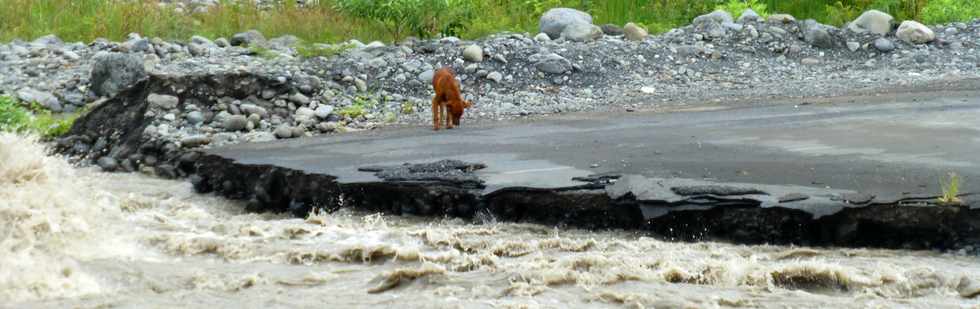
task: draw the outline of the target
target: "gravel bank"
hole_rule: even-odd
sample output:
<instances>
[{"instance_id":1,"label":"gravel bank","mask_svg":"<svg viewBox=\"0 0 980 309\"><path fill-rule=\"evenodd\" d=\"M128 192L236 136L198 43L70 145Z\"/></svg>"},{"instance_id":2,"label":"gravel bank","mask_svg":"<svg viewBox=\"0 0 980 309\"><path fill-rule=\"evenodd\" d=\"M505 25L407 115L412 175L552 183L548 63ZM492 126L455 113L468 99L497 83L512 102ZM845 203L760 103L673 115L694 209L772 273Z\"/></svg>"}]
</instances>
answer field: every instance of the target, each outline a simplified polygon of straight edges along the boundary
<instances>
[{"instance_id":1,"label":"gravel bank","mask_svg":"<svg viewBox=\"0 0 980 309\"><path fill-rule=\"evenodd\" d=\"M763 20L748 13L738 19L716 12L698 18L690 25L651 37L634 25L601 27L604 34L596 36L596 27L569 27L558 35L502 33L473 42L450 37L431 40L410 39L394 44L347 42L340 44L298 44L296 37L265 38L255 31L215 40L199 37L177 42L131 35L126 42L66 43L51 35L29 42L15 41L0 45L0 92L41 103L54 111L73 111L87 105L126 104L127 100L114 96L142 80L163 84L142 86L155 92L136 99L147 102L142 139L176 149L182 149L370 129L389 124L422 124L429 121L430 79L434 69L450 65L460 78L465 96L476 102L462 122L497 120L524 116L582 111L618 111L701 102L721 104L748 99L799 98L871 92L980 77L980 21L930 26L903 24L900 28L889 19L883 28L863 17L841 29L780 15ZM89 135L75 153L95 160L111 152L111 143L99 154L90 153L100 137ZM306 51L320 48L331 57L300 57L299 45ZM81 142L77 139L61 142L67 146Z\"/></svg>"}]
</instances>

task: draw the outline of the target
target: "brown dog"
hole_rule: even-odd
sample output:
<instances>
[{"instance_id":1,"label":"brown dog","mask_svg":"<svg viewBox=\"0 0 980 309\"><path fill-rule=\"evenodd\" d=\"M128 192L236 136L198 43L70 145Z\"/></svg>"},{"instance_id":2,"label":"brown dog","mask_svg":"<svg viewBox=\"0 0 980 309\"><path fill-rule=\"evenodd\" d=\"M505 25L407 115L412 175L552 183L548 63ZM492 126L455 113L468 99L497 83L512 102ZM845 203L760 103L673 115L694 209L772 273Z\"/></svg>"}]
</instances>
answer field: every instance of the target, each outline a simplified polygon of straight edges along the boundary
<instances>
[{"instance_id":1,"label":"brown dog","mask_svg":"<svg viewBox=\"0 0 980 309\"><path fill-rule=\"evenodd\" d=\"M440 130L444 118L446 128L450 129L460 124L460 120L465 109L472 106L472 102L463 100L460 90L459 84L456 80L453 71L447 66L436 71L433 78L433 87L435 91L435 95L432 101L433 125L434 130Z\"/></svg>"}]
</instances>

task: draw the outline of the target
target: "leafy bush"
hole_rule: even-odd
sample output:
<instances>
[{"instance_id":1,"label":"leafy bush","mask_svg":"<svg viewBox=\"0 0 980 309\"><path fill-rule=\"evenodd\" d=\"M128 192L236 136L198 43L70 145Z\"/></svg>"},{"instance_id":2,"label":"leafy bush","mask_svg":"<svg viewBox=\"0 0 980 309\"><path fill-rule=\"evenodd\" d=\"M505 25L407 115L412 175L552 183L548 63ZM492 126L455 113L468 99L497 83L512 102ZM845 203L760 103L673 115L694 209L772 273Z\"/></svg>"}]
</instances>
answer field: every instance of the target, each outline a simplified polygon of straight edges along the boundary
<instances>
[{"instance_id":1,"label":"leafy bush","mask_svg":"<svg viewBox=\"0 0 980 309\"><path fill-rule=\"evenodd\" d=\"M63 135L68 132L76 119L86 111L82 110L74 114L62 115L54 115L49 111L37 108L36 103L32 103L33 108L23 106L14 99L6 96L0 96L0 131L32 134L36 134L45 139L50 139Z\"/></svg>"},{"instance_id":2,"label":"leafy bush","mask_svg":"<svg viewBox=\"0 0 980 309\"><path fill-rule=\"evenodd\" d=\"M769 15L766 4L760 3L756 0L730 0L724 4L716 6L716 10L723 10L729 13L736 18L740 16L746 9L751 9L760 15L760 16L765 17Z\"/></svg>"},{"instance_id":3,"label":"leafy bush","mask_svg":"<svg viewBox=\"0 0 980 309\"><path fill-rule=\"evenodd\" d=\"M862 8L852 5L847 5L840 1L838 1L833 4L829 4L824 7L825 14L823 18L819 19L822 22L834 25L843 25L859 17L863 12Z\"/></svg>"},{"instance_id":4,"label":"leafy bush","mask_svg":"<svg viewBox=\"0 0 980 309\"><path fill-rule=\"evenodd\" d=\"M367 19L382 24L390 33L394 37L398 38L410 34L422 37L428 37L438 34L454 35L464 30L470 19L474 16L476 7L474 1L464 0L335 0L334 8L350 16Z\"/></svg>"},{"instance_id":5,"label":"leafy bush","mask_svg":"<svg viewBox=\"0 0 980 309\"><path fill-rule=\"evenodd\" d=\"M358 118L366 114L364 107L360 105L352 105L340 109L338 112L338 115L348 118L353 119Z\"/></svg>"},{"instance_id":6,"label":"leafy bush","mask_svg":"<svg viewBox=\"0 0 980 309\"><path fill-rule=\"evenodd\" d=\"M944 0L930 0L923 8L921 14L922 23L930 24L935 24L952 22L957 21L969 21L975 18L980 18L980 1Z\"/></svg>"},{"instance_id":7,"label":"leafy bush","mask_svg":"<svg viewBox=\"0 0 980 309\"><path fill-rule=\"evenodd\" d=\"M25 129L31 120L32 115L30 113L27 109L21 106L12 98L5 96L0 96L0 131L16 132L20 132Z\"/></svg>"}]
</instances>

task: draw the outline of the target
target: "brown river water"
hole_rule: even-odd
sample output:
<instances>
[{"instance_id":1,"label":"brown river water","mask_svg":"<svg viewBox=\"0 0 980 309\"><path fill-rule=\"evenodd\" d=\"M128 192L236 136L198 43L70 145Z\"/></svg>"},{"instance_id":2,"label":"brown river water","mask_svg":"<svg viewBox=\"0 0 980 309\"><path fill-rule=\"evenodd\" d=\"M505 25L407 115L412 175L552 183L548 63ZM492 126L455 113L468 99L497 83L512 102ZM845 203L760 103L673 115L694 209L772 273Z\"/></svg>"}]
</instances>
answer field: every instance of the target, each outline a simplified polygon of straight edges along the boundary
<instances>
[{"instance_id":1,"label":"brown river water","mask_svg":"<svg viewBox=\"0 0 980 309\"><path fill-rule=\"evenodd\" d=\"M569 230L530 224L499 223L489 218L476 223L453 219L398 217L346 211L312 214L304 220L284 215L243 213L241 204L210 195L195 194L187 182L156 179L136 174L103 174L92 169L72 167L61 158L46 156L44 147L30 138L0 134L0 308L348 308L371 307L432 308L980 308L980 299L961 296L962 286L980 281L980 257L954 253L866 249L840 249L669 242L638 232Z\"/></svg>"}]
</instances>

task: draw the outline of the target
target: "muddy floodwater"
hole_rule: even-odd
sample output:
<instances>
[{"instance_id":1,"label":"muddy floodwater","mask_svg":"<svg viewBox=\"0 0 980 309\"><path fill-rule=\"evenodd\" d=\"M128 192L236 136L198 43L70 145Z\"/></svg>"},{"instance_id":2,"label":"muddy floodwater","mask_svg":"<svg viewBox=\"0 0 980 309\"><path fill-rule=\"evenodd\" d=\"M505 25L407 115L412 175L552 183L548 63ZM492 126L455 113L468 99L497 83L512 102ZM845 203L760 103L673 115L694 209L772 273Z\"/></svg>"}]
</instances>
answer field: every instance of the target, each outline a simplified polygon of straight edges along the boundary
<instances>
[{"instance_id":1,"label":"muddy floodwater","mask_svg":"<svg viewBox=\"0 0 980 309\"><path fill-rule=\"evenodd\" d=\"M344 211L314 214L303 220L284 215L243 213L241 204L214 196L195 194L187 182L163 180L135 174L107 174L70 166L60 158L45 156L43 147L31 139L0 134L0 308L346 308L357 307L442 308L567 308L571 307L650 308L980 308L980 299L970 298L969 290L980 278L980 258L955 252L944 253L915 251L731 245L723 243L676 243L635 232L570 230L539 225L496 222L487 216L476 222L388 216Z\"/></svg>"}]
</instances>

